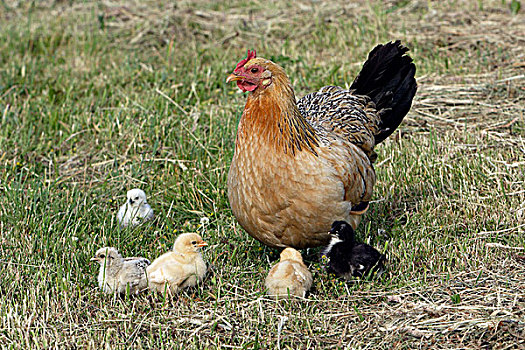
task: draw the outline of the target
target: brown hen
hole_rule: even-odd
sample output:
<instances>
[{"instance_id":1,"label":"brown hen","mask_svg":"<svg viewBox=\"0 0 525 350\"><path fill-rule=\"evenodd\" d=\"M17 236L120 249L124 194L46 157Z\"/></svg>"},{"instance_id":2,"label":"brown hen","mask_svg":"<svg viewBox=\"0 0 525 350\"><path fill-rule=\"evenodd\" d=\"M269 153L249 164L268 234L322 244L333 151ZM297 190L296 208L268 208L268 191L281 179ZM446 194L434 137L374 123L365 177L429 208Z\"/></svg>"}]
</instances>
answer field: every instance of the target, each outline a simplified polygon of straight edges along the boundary
<instances>
[{"instance_id":1,"label":"brown hen","mask_svg":"<svg viewBox=\"0 0 525 350\"><path fill-rule=\"evenodd\" d=\"M359 75L348 90L330 85L297 101L290 81L281 67L269 60L255 56L255 52L248 51L248 57L240 62L226 82L235 81L241 90L250 92L238 128L234 154L228 176L228 195L232 211L242 227L253 237L269 246L303 248L327 244L330 238L328 231L335 220L348 221L355 229L368 206L376 179L373 164L376 157L374 146L390 135L399 125L410 108L417 86L414 76L415 68L411 58L404 54L409 50L398 42L378 46L372 50Z\"/></svg>"}]
</instances>

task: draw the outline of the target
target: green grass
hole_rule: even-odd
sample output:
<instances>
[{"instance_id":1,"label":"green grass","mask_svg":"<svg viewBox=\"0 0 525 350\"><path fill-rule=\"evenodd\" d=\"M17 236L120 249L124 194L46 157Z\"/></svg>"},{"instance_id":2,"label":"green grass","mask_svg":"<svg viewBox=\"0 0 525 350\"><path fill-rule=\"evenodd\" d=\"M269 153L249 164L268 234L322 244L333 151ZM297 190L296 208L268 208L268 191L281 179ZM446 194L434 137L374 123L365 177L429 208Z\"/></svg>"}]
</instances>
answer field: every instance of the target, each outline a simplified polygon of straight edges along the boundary
<instances>
[{"instance_id":1,"label":"green grass","mask_svg":"<svg viewBox=\"0 0 525 350\"><path fill-rule=\"evenodd\" d=\"M0 346L8 348L82 347L89 348L289 348L519 348L525 341L524 183L525 153L523 54L523 13L512 14L507 4L497 1L396 2L305 2L300 4L238 0L220 3L195 0L186 2L150 1L105 2L73 1L0 2L0 229ZM272 301L264 296L264 277L279 253L250 238L237 224L228 206L225 178L233 152L235 132L246 99L234 85L225 85L225 79L248 49L257 48L258 55L271 58L286 68L299 97L326 84L350 85L369 51L378 43L399 38L409 46L418 69L419 89L412 109L397 133L378 147L377 184L374 203L358 231L360 238L387 252L389 271L378 279L340 284L321 269L314 250L305 253L314 275L314 289L306 300ZM168 301L151 295L120 299L101 294L96 285L97 267L88 262L98 247L114 245L125 255L141 255L152 259L171 248L177 233L199 231L210 244L204 254L212 269L205 283ZM158 218L137 229L121 230L114 220L128 188L144 188ZM198 226L202 217L211 218L207 228ZM500 243L508 248L494 247L487 243Z\"/></svg>"}]
</instances>

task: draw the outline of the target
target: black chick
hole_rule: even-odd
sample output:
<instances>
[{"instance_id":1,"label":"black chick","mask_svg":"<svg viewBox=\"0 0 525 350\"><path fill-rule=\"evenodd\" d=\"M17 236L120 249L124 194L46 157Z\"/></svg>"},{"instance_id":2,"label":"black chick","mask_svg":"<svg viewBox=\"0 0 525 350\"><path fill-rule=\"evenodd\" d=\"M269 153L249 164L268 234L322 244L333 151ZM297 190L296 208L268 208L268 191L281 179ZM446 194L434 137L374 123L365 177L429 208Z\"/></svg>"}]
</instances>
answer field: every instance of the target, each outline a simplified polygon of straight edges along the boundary
<instances>
[{"instance_id":1,"label":"black chick","mask_svg":"<svg viewBox=\"0 0 525 350\"><path fill-rule=\"evenodd\" d=\"M367 276L370 270L380 272L384 269L384 264L386 257L370 245L362 243L355 242L355 233L351 225L344 221L335 221L332 225L330 233L331 237L330 243L321 252L321 256L328 261L327 266L328 272L333 273L337 276L349 280L353 277L362 277Z\"/></svg>"}]
</instances>

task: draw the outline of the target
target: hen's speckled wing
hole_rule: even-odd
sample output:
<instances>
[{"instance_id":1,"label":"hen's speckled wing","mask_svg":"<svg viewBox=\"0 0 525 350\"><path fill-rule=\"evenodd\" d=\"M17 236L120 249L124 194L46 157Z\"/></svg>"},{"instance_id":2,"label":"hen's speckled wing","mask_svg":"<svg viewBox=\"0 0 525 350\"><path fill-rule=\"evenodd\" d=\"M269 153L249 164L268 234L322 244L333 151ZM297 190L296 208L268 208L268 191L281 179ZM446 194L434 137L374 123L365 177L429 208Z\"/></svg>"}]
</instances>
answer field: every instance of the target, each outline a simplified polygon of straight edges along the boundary
<instances>
[{"instance_id":1,"label":"hen's speckled wing","mask_svg":"<svg viewBox=\"0 0 525 350\"><path fill-rule=\"evenodd\" d=\"M373 102L366 96L358 96L353 94L351 90L346 90L340 87L334 86L325 86L318 91L307 95L300 99L297 103L300 112L315 129L323 128L327 133L333 133L359 147L368 155L372 161L376 157L373 151L375 144L375 134L379 131L380 115L376 110Z\"/></svg>"}]
</instances>

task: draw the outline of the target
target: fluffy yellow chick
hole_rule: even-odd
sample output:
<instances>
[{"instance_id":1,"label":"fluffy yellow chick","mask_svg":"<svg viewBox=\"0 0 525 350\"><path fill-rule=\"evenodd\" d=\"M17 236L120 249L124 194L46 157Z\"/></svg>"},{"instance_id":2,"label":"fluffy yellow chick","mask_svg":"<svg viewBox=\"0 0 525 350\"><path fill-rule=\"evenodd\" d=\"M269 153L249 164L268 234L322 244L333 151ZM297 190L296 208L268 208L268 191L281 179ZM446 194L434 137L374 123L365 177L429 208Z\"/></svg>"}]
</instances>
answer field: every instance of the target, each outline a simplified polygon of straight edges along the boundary
<instances>
[{"instance_id":1,"label":"fluffy yellow chick","mask_svg":"<svg viewBox=\"0 0 525 350\"><path fill-rule=\"evenodd\" d=\"M207 271L207 267L200 252L200 248L207 245L197 233L186 233L177 237L172 252L165 253L155 260L147 269L148 285L151 290L155 290L162 293L165 291L169 294L177 293L181 289L194 286L203 279Z\"/></svg>"},{"instance_id":2,"label":"fluffy yellow chick","mask_svg":"<svg viewBox=\"0 0 525 350\"><path fill-rule=\"evenodd\" d=\"M265 284L268 289L268 294L274 296L286 297L291 296L297 296L304 297L306 293L311 287L313 278L311 273L305 265L300 252L292 248L285 248L280 255L280 262L271 268L265 282Z\"/></svg>"},{"instance_id":3,"label":"fluffy yellow chick","mask_svg":"<svg viewBox=\"0 0 525 350\"><path fill-rule=\"evenodd\" d=\"M117 293L124 294L129 287L130 294L135 294L147 288L146 268L150 263L149 259L137 257L123 258L116 248L110 247L99 248L91 260L100 263L100 268L98 278L98 283L103 292L110 294Z\"/></svg>"}]
</instances>

